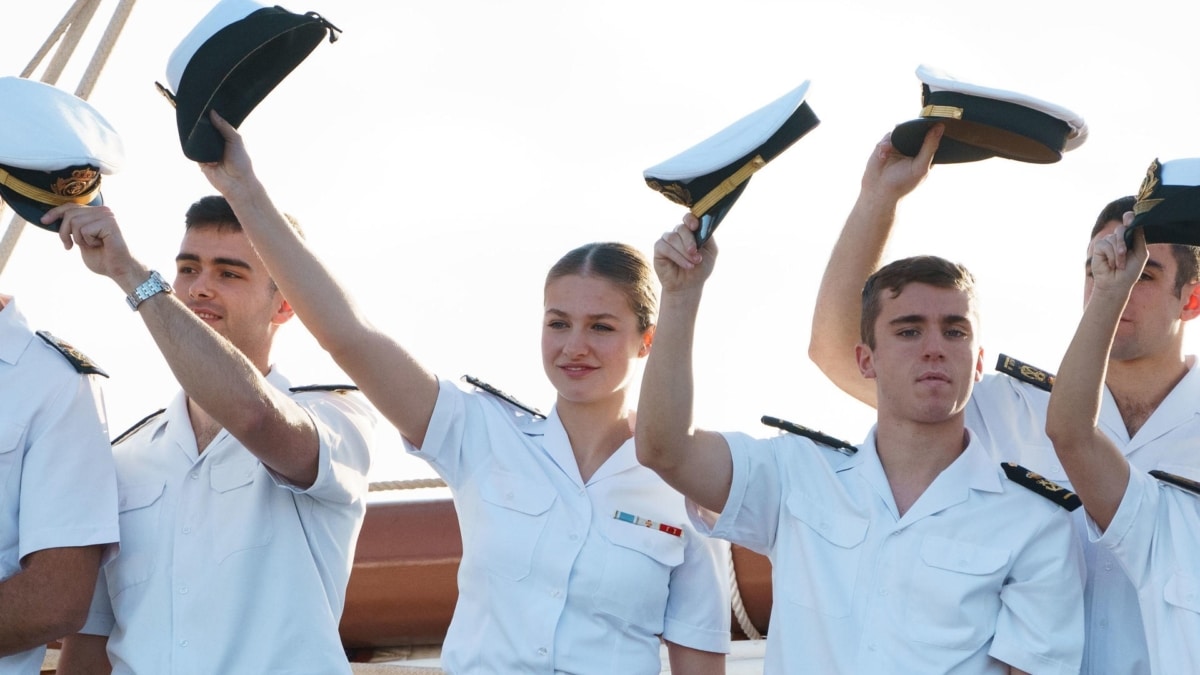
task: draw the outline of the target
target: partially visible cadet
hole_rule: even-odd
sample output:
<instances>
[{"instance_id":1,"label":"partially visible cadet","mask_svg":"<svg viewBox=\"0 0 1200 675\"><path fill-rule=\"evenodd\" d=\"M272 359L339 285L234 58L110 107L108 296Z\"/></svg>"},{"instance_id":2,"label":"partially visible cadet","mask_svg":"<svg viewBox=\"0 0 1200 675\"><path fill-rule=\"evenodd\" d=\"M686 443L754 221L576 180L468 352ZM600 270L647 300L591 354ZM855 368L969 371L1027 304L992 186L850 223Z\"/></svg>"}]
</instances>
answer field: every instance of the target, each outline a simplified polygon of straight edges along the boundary
<instances>
[{"instance_id":1,"label":"partially visible cadet","mask_svg":"<svg viewBox=\"0 0 1200 675\"><path fill-rule=\"evenodd\" d=\"M98 376L106 374L79 351L45 331L33 331L12 295L0 295L0 674L25 675L41 672L46 644L78 629L84 622L100 563L116 552L118 536L116 479ZM0 200L25 220L40 225L41 216L53 206L71 201L101 202L100 175L118 169L123 155L119 136L95 109L80 99L52 86L21 78L3 77L0 83Z\"/></svg>"},{"instance_id":2,"label":"partially visible cadet","mask_svg":"<svg viewBox=\"0 0 1200 675\"><path fill-rule=\"evenodd\" d=\"M1125 338L1140 317L1127 309L1131 297L1152 292L1154 287L1175 283L1165 264L1172 254L1170 246L1145 244L1146 235L1155 236L1157 216L1174 209L1178 224L1186 226L1194 239L1200 232L1200 160L1181 160L1158 167L1157 161L1144 188L1136 205L1138 221L1132 212L1126 215L1124 224L1092 242L1089 261L1090 299L1056 378L1047 413L1047 433L1089 516L1087 534L1090 541L1115 555L1138 594L1148 650L1150 673L1200 673L1200 501L1200 483L1162 470L1145 471L1133 466L1099 424L1106 369L1115 343ZM1186 184L1169 174L1175 167L1191 173ZM1126 225L1134 223L1132 246L1126 246ZM1198 306L1183 309L1188 316L1200 312Z\"/></svg>"}]
</instances>

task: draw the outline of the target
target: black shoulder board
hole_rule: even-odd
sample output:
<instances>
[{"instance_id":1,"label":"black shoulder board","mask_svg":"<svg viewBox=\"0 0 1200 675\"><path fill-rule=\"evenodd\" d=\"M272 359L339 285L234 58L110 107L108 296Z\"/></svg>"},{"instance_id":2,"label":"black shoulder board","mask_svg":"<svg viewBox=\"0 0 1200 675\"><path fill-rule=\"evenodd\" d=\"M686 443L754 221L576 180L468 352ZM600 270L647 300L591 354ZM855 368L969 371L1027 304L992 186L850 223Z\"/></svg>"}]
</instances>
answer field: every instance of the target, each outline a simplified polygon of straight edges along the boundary
<instances>
[{"instance_id":1,"label":"black shoulder board","mask_svg":"<svg viewBox=\"0 0 1200 675\"><path fill-rule=\"evenodd\" d=\"M1033 472L1018 464L1005 462L1001 464L1008 478L1070 511L1077 509L1082 503L1076 494L1038 474Z\"/></svg>"},{"instance_id":2,"label":"black shoulder board","mask_svg":"<svg viewBox=\"0 0 1200 675\"><path fill-rule=\"evenodd\" d=\"M845 441L841 440L792 422L771 416L761 416L761 422L765 425L781 429L794 434L806 437L818 443L831 447L845 455L851 456L857 452L857 447Z\"/></svg>"},{"instance_id":3,"label":"black shoulder board","mask_svg":"<svg viewBox=\"0 0 1200 675\"><path fill-rule=\"evenodd\" d=\"M1006 355L1000 353L996 366L996 370L1048 392L1052 390L1055 377L1052 373L1042 370Z\"/></svg>"},{"instance_id":4,"label":"black shoulder board","mask_svg":"<svg viewBox=\"0 0 1200 675\"><path fill-rule=\"evenodd\" d=\"M353 385L337 384L331 385L311 385L294 387L290 387L289 391L293 393L297 393L317 391L335 392L350 391L357 391L358 387Z\"/></svg>"},{"instance_id":5,"label":"black shoulder board","mask_svg":"<svg viewBox=\"0 0 1200 675\"><path fill-rule=\"evenodd\" d=\"M128 429L112 440L111 445L116 445L122 442L131 436L155 418L165 412L165 408L152 413L140 420Z\"/></svg>"},{"instance_id":6,"label":"black shoulder board","mask_svg":"<svg viewBox=\"0 0 1200 675\"><path fill-rule=\"evenodd\" d=\"M1159 470L1151 470L1150 475L1161 481L1175 486L1193 493L1200 494L1200 482L1195 481L1187 478Z\"/></svg>"},{"instance_id":7,"label":"black shoulder board","mask_svg":"<svg viewBox=\"0 0 1200 675\"><path fill-rule=\"evenodd\" d=\"M108 378L108 374L85 355L69 344L57 338L45 330L35 332L41 339L61 353L80 374L95 374Z\"/></svg>"},{"instance_id":8,"label":"black shoulder board","mask_svg":"<svg viewBox=\"0 0 1200 675\"><path fill-rule=\"evenodd\" d=\"M537 418L545 419L546 415L542 413L538 410L522 403L510 395L483 381L469 375L465 375L461 378L468 383L492 395L502 399L522 410Z\"/></svg>"}]
</instances>

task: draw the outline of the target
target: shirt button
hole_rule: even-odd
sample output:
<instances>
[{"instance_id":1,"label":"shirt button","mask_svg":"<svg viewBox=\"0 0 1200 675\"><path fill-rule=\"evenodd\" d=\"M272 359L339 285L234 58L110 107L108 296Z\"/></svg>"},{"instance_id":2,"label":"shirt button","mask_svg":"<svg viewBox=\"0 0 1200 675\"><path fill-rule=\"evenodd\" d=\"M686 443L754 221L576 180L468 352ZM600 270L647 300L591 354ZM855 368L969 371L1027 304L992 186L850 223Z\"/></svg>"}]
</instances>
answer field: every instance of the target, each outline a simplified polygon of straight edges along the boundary
<instances>
[{"instance_id":1,"label":"shirt button","mask_svg":"<svg viewBox=\"0 0 1200 675\"><path fill-rule=\"evenodd\" d=\"M572 533L568 536L569 540L573 542L578 540L579 538L578 534Z\"/></svg>"},{"instance_id":2,"label":"shirt button","mask_svg":"<svg viewBox=\"0 0 1200 675\"><path fill-rule=\"evenodd\" d=\"M1113 567L1113 562L1109 561L1104 564L1104 570L1107 571L1111 571Z\"/></svg>"},{"instance_id":3,"label":"shirt button","mask_svg":"<svg viewBox=\"0 0 1200 675\"><path fill-rule=\"evenodd\" d=\"M1099 620L1098 624L1100 628L1107 628L1108 626L1108 622L1106 619L1103 619Z\"/></svg>"},{"instance_id":4,"label":"shirt button","mask_svg":"<svg viewBox=\"0 0 1200 675\"><path fill-rule=\"evenodd\" d=\"M194 480L198 479L199 475L199 473L195 471L194 471L189 474L189 479L190 477L193 481Z\"/></svg>"},{"instance_id":5,"label":"shirt button","mask_svg":"<svg viewBox=\"0 0 1200 675\"><path fill-rule=\"evenodd\" d=\"M554 590L552 593L552 597L557 598L561 598L562 594L561 590Z\"/></svg>"},{"instance_id":6,"label":"shirt button","mask_svg":"<svg viewBox=\"0 0 1200 675\"><path fill-rule=\"evenodd\" d=\"M540 656L546 656L548 652L548 650L544 647L542 647L537 650L537 655Z\"/></svg>"},{"instance_id":7,"label":"shirt button","mask_svg":"<svg viewBox=\"0 0 1200 675\"><path fill-rule=\"evenodd\" d=\"M180 594L186 594L190 591L186 585L182 585L179 590Z\"/></svg>"},{"instance_id":8,"label":"shirt button","mask_svg":"<svg viewBox=\"0 0 1200 675\"><path fill-rule=\"evenodd\" d=\"M889 593L887 589L882 588L878 590L878 594L881 596L887 596L888 594Z\"/></svg>"},{"instance_id":9,"label":"shirt button","mask_svg":"<svg viewBox=\"0 0 1200 675\"><path fill-rule=\"evenodd\" d=\"M188 640L184 639L185 640L180 640L179 645L182 647L187 647L189 643Z\"/></svg>"},{"instance_id":10,"label":"shirt button","mask_svg":"<svg viewBox=\"0 0 1200 675\"><path fill-rule=\"evenodd\" d=\"M186 535L191 533L191 528L186 526L182 528L182 533Z\"/></svg>"},{"instance_id":11,"label":"shirt button","mask_svg":"<svg viewBox=\"0 0 1200 675\"><path fill-rule=\"evenodd\" d=\"M877 646L873 643L868 645L868 650L873 652L876 651Z\"/></svg>"}]
</instances>

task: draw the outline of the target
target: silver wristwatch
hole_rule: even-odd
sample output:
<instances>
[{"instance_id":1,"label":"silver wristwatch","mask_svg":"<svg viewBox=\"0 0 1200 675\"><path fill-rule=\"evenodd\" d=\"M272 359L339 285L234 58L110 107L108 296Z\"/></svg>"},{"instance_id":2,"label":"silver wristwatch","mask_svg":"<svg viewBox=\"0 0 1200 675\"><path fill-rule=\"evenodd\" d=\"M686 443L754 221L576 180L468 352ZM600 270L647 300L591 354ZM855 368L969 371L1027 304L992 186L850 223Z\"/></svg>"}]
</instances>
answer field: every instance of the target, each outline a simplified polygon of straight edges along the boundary
<instances>
[{"instance_id":1,"label":"silver wristwatch","mask_svg":"<svg viewBox=\"0 0 1200 675\"><path fill-rule=\"evenodd\" d=\"M136 311L141 303L153 296L159 293L172 293L173 289L162 277L157 271L151 271L148 279L137 287L133 292L126 296L126 300L131 309Z\"/></svg>"}]
</instances>

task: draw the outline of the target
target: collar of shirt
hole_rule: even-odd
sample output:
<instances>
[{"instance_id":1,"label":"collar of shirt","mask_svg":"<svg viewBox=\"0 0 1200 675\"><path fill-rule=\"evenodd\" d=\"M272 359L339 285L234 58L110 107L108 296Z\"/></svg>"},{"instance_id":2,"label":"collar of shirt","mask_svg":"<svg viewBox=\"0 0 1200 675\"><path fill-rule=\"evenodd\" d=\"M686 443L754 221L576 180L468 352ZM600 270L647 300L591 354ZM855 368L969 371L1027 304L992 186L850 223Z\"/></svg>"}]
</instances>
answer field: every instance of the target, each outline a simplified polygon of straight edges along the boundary
<instances>
[{"instance_id":1,"label":"collar of shirt","mask_svg":"<svg viewBox=\"0 0 1200 675\"><path fill-rule=\"evenodd\" d=\"M1200 370L1194 357L1188 356L1193 363L1185 375L1168 394L1138 431L1134 438L1130 439L1111 392L1105 387L1100 420L1100 424L1110 438L1119 439L1122 452L1127 455L1196 417L1198 413L1197 403L1200 399Z\"/></svg>"},{"instance_id":2,"label":"collar of shirt","mask_svg":"<svg viewBox=\"0 0 1200 675\"><path fill-rule=\"evenodd\" d=\"M599 467L586 484L582 480L569 438L555 407L546 418L532 421L522 431L530 437L542 436L542 448L562 472L578 486L585 487L627 471L641 466L637 461L633 437L627 440Z\"/></svg>"},{"instance_id":3,"label":"collar of shirt","mask_svg":"<svg viewBox=\"0 0 1200 675\"><path fill-rule=\"evenodd\" d=\"M878 455L875 440L876 428L873 427L855 455L835 471L839 474L856 469L898 521L913 522L967 500L972 490L1001 493L1003 489L996 463L980 442L967 430L969 442L967 447L949 466L942 470L901 519L887 478Z\"/></svg>"}]
</instances>

